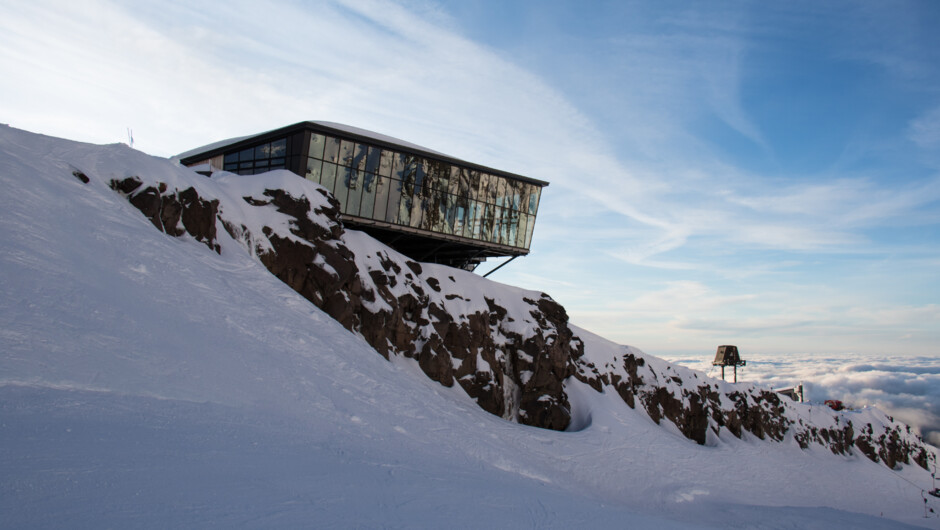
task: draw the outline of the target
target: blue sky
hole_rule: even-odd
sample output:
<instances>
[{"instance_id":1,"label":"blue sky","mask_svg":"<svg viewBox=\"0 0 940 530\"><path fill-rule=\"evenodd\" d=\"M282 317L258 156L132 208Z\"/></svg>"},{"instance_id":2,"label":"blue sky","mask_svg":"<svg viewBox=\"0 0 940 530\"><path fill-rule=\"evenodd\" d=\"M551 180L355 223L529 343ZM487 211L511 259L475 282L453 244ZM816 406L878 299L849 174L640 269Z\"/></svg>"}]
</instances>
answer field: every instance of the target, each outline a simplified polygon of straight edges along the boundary
<instances>
[{"instance_id":1,"label":"blue sky","mask_svg":"<svg viewBox=\"0 0 940 530\"><path fill-rule=\"evenodd\" d=\"M136 149L166 157L215 140L257 132L308 119L337 121L391 135L469 160L548 181L530 254L491 276L499 281L547 292L566 306L575 324L654 354L712 354L718 344L733 343L746 352L937 355L940 342L940 39L940 5L935 2L750 2L352 1L188 2L36 1L28 3L0 0L0 122L36 132L99 143L123 142L132 127Z\"/></svg>"}]
</instances>

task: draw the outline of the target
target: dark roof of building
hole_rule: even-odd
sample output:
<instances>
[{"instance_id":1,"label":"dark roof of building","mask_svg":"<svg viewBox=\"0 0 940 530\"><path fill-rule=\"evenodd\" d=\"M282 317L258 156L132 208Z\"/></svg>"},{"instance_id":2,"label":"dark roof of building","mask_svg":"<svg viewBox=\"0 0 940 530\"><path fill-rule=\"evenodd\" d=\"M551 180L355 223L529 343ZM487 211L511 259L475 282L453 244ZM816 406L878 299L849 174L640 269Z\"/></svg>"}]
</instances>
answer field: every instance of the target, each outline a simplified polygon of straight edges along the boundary
<instances>
[{"instance_id":1,"label":"dark roof of building","mask_svg":"<svg viewBox=\"0 0 940 530\"><path fill-rule=\"evenodd\" d=\"M538 185L543 187L548 186L548 182L476 164L389 136L348 125L325 121L306 121L254 135L237 137L219 141L179 154L175 158L186 164L214 157L228 151L253 144L260 140L273 139L298 130L307 129L360 141L381 147L423 156L498 175Z\"/></svg>"}]
</instances>

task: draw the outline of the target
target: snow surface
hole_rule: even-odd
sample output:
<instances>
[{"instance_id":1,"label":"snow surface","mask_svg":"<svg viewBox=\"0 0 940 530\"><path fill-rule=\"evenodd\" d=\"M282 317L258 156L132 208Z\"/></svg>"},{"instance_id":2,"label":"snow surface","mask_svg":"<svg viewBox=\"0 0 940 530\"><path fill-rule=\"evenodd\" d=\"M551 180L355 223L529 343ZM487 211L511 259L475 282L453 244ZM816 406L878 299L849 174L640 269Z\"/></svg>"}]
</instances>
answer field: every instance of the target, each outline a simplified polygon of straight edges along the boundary
<instances>
[{"instance_id":1,"label":"snow surface","mask_svg":"<svg viewBox=\"0 0 940 530\"><path fill-rule=\"evenodd\" d=\"M891 528L913 525L937 529L940 520L925 518L921 489L932 487L930 475L913 465L893 471L860 455L839 457L820 447L801 450L794 441L766 442L748 436L702 447L623 404L617 395L599 393L575 381L567 386L581 429L575 432L545 431L508 422L482 411L457 387L447 389L428 379L410 359L387 360L268 273L247 248L220 230L221 256L187 236L175 239L160 232L107 183L111 179L145 175L181 187L226 187L161 158L150 157L122 145L92 146L0 127L0 406L0 512L4 527L424 527ZM283 172L255 178L301 191L314 200L316 186ZM601 359L619 346L577 329L587 354ZM485 280L461 273L473 290ZM72 175L75 170L90 177L88 185Z\"/></svg>"}]
</instances>

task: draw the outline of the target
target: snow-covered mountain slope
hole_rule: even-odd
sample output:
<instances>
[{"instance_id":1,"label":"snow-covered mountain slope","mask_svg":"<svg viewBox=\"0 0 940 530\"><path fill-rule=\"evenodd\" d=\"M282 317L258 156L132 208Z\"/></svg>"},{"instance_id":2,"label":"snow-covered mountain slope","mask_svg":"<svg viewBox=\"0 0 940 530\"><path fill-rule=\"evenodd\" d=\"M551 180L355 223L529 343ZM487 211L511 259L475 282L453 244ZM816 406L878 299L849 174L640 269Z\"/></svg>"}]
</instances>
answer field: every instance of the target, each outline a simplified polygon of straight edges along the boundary
<instances>
[{"instance_id":1,"label":"snow-covered mountain slope","mask_svg":"<svg viewBox=\"0 0 940 530\"><path fill-rule=\"evenodd\" d=\"M763 441L743 430L741 439L719 432L720 443L698 446L669 422L654 423L646 406L628 407L612 379L597 392L589 386L590 365L601 375L621 370L629 351L574 328L586 362L564 383L576 432L559 432L510 423L482 410L460 384L449 388L428 379L421 364L395 353L395 339L386 352L390 361L267 271L257 256L265 242L251 227L290 228L288 215L243 199L271 200L249 180L242 184L212 180L122 146L91 146L0 127L0 418L0 512L10 527L113 526L271 526L562 527L580 526L893 528L906 524L935 526L937 519L925 519L921 490L932 487L929 474L917 465L898 464L895 471L856 452L836 455L818 443L801 450L796 440ZM213 243L190 236L166 237L109 183L131 177L147 178L177 190L193 189L234 216L253 236L239 241L220 228ZM479 282L448 302L465 303L477 289L498 291L493 303L516 315L541 297L461 273L454 280ZM268 174L262 186L306 196L314 208L330 209L315 186L289 174ZM703 377L644 355L634 395L672 369L683 380ZM342 243L354 252L375 243L347 231ZM802 420L825 426L822 410L802 409ZM520 335L547 326L515 318ZM405 264L417 283L434 266L423 266L420 275ZM390 251L374 260L384 270L381 260L398 260ZM473 315L475 306L454 314Z\"/></svg>"},{"instance_id":2,"label":"snow-covered mountain slope","mask_svg":"<svg viewBox=\"0 0 940 530\"><path fill-rule=\"evenodd\" d=\"M874 410L864 415L840 413L798 404L753 385L730 385L648 356L637 350L595 341L586 356L583 341L573 333L565 310L544 293L525 291L482 279L464 271L411 261L361 233L342 229L338 204L322 189L283 171L262 177L218 173L209 181L189 174L166 182L148 172L130 177L103 176L159 229L175 237L187 234L220 253L232 245L217 242L217 233L224 232L242 244L225 252L251 251L275 275L387 357L397 355L413 358L429 377L447 386L457 384L485 410L512 421L558 430L583 427L588 419L573 416L566 386L580 380L598 391L616 392L630 408L640 407L655 423L667 422L696 443L714 445L746 433L774 441L794 440L803 448L816 443L838 454L861 453L892 468L899 464L915 464L927 470L930 453L911 429Z\"/></svg>"}]
</instances>

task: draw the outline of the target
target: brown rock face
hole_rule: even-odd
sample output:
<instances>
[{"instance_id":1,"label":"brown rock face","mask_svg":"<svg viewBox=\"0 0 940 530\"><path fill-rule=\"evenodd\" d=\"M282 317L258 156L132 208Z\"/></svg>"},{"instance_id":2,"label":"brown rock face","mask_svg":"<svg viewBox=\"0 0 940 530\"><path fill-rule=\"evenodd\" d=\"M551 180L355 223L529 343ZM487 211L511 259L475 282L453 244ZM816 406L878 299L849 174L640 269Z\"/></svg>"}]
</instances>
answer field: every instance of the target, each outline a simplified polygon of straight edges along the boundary
<instances>
[{"instance_id":1,"label":"brown rock face","mask_svg":"<svg viewBox=\"0 0 940 530\"><path fill-rule=\"evenodd\" d=\"M160 230L170 235L177 236L187 233L213 250L220 253L220 248L216 242L216 217L219 204L218 200L206 201L199 197L195 189L191 187L182 191L167 192L164 184L160 188L150 187L140 190L143 181L132 176L120 181L112 180L110 184L112 189L129 196L130 202L136 207Z\"/></svg>"},{"instance_id":2,"label":"brown rock face","mask_svg":"<svg viewBox=\"0 0 940 530\"><path fill-rule=\"evenodd\" d=\"M112 182L112 188L125 195L159 229L175 237L187 233L218 251L215 235L216 217L231 237L245 241L264 239L268 245L255 244L254 252L269 271L351 331L356 332L386 358L393 354L414 358L429 378L451 387L456 381L483 409L505 418L538 427L563 430L570 424L570 408L563 382L571 373L584 348L566 325L568 318L563 308L544 294L537 300L525 299L536 326L525 336L513 329L514 318L494 299L477 300L480 309L465 315L455 315L444 306L449 300L469 301L457 293L433 299L428 293L438 294L454 279L429 277L421 264L379 251L373 266L361 270L352 251L343 243L338 202L327 196L329 206L312 212L326 221L326 227L310 220L311 204L306 197L295 198L283 190L266 189L261 197L244 197L246 204L261 208L272 208L290 218L290 232L295 238L284 237L265 227L262 234L246 234L247 228L218 210L218 201L205 201L191 188L180 192L167 190L164 186L142 188L141 180L131 178Z\"/></svg>"},{"instance_id":3,"label":"brown rock face","mask_svg":"<svg viewBox=\"0 0 940 530\"><path fill-rule=\"evenodd\" d=\"M835 427L824 428L789 419L799 416L786 413L792 405L773 392L749 386L729 391L707 380L691 381L670 367L655 369L642 357L626 351L598 367L583 358L584 344L570 329L566 310L546 295L503 300L458 289L453 271L435 276L427 271L432 269L383 249L369 256L357 256L346 246L337 201L320 189L326 200L313 207L307 197L294 197L282 190L268 189L256 196L242 198L246 204L259 208L271 208L290 219L290 236L265 226L256 234L221 210L219 200L201 199L195 189L169 190L162 184L144 187L141 180L133 177L111 182L111 188L124 195L160 230L175 237L186 233L217 252L216 221L234 238L248 245L270 272L354 333L359 334L383 356L399 355L414 359L429 378L449 387L456 383L487 412L532 426L564 431L571 424L571 408L564 384L573 377L600 392L610 386L631 409L639 406L654 422L670 421L688 438L702 444L727 432L739 438L746 432L762 439L782 441L790 434L804 449L811 443L825 446L837 454L851 454L853 447L869 458L891 466L913 462L926 469L929 453L921 442L900 424L892 423L878 432L868 423L858 427L835 416Z\"/></svg>"}]
</instances>

